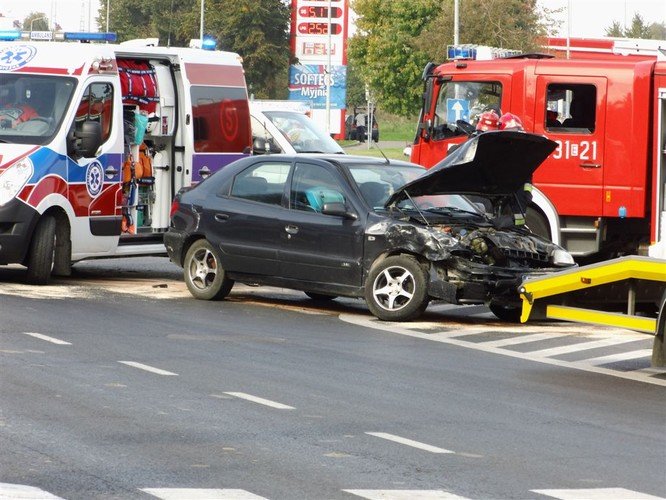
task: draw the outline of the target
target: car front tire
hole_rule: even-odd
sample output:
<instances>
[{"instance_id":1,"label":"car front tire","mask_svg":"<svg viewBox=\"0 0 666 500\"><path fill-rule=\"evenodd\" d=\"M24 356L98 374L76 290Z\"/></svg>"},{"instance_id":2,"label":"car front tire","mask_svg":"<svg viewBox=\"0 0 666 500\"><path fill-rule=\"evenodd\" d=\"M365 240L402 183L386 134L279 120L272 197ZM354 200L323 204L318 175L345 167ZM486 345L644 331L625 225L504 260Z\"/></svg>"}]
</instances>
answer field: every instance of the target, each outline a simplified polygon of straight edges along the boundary
<instances>
[{"instance_id":1,"label":"car front tire","mask_svg":"<svg viewBox=\"0 0 666 500\"><path fill-rule=\"evenodd\" d=\"M27 264L28 270L27 277L27 281L32 284L39 285L44 285L48 284L54 267L56 242L56 221L53 216L47 215L41 218L36 226L30 246L30 251Z\"/></svg>"},{"instance_id":2,"label":"car front tire","mask_svg":"<svg viewBox=\"0 0 666 500\"><path fill-rule=\"evenodd\" d=\"M429 299L427 292L428 275L426 271L416 259L409 255L395 255L382 260L375 264L371 269L366 281L365 290L365 300L372 314L383 321L410 321L421 315L428 305Z\"/></svg>"},{"instance_id":3,"label":"car front tire","mask_svg":"<svg viewBox=\"0 0 666 500\"><path fill-rule=\"evenodd\" d=\"M208 240L202 239L195 242L187 251L184 262L184 276L187 287L190 292L196 299L203 300L217 300L222 299L228 295L233 287L234 281L226 277L226 273L221 265L218 253Z\"/></svg>"}]
</instances>

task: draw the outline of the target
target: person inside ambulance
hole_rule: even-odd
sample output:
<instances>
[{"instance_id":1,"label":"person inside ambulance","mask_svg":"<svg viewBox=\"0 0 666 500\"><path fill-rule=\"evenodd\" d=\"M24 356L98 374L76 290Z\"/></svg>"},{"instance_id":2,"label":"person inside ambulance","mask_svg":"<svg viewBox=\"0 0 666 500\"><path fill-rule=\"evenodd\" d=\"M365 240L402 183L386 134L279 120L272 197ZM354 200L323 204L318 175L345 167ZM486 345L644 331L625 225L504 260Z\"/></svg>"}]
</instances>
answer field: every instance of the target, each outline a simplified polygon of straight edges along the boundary
<instances>
[{"instance_id":1,"label":"person inside ambulance","mask_svg":"<svg viewBox=\"0 0 666 500\"><path fill-rule=\"evenodd\" d=\"M6 85L0 89L0 128L5 129L15 129L20 124L39 116L36 110L28 104L20 101L16 98L16 92L13 85Z\"/></svg>"},{"instance_id":2,"label":"person inside ambulance","mask_svg":"<svg viewBox=\"0 0 666 500\"><path fill-rule=\"evenodd\" d=\"M530 179L515 195L510 206L513 216L513 221L515 226L525 226L525 215L527 207L532 200L532 191L533 187ZM505 131L517 131L524 132L524 128L521 120L517 115L510 113L505 113L499 118L498 125L498 130Z\"/></svg>"}]
</instances>

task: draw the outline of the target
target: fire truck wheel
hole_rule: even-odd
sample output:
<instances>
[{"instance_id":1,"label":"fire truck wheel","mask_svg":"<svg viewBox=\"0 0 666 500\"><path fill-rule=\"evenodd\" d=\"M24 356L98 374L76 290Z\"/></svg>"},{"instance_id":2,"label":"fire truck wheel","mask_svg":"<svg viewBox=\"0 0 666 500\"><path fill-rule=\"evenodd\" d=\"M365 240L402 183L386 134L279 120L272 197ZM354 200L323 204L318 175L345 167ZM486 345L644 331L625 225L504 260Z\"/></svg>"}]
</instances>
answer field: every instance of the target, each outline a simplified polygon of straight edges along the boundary
<instances>
[{"instance_id":1,"label":"fire truck wheel","mask_svg":"<svg viewBox=\"0 0 666 500\"><path fill-rule=\"evenodd\" d=\"M37 223L30 246L27 265L28 269L27 276L27 281L32 284L40 285L44 285L48 283L53 269L56 243L56 222L54 217L48 215L42 217Z\"/></svg>"},{"instance_id":2,"label":"fire truck wheel","mask_svg":"<svg viewBox=\"0 0 666 500\"><path fill-rule=\"evenodd\" d=\"M502 304L490 303L489 308L494 315L503 322L519 323L521 315L522 310L520 306L516 307L512 306L507 306Z\"/></svg>"},{"instance_id":3,"label":"fire truck wheel","mask_svg":"<svg viewBox=\"0 0 666 500\"><path fill-rule=\"evenodd\" d=\"M417 259L410 255L395 255L386 258L373 265L366 280L365 289L365 299L370 312L379 319L385 321L410 321L421 315L428 305L429 297L427 292L428 276L427 272Z\"/></svg>"},{"instance_id":4,"label":"fire truck wheel","mask_svg":"<svg viewBox=\"0 0 666 500\"><path fill-rule=\"evenodd\" d=\"M185 281L189 291L196 299L205 300L217 300L222 299L227 296L233 287L234 281L226 277L226 272L221 266L218 252L215 249L206 239L200 239L193 244L186 253L184 264Z\"/></svg>"},{"instance_id":5,"label":"fire truck wheel","mask_svg":"<svg viewBox=\"0 0 666 500\"><path fill-rule=\"evenodd\" d=\"M526 211L526 225L533 233L546 239L552 241L548 222L544 216L542 215L540 211L532 207L528 207Z\"/></svg>"}]
</instances>

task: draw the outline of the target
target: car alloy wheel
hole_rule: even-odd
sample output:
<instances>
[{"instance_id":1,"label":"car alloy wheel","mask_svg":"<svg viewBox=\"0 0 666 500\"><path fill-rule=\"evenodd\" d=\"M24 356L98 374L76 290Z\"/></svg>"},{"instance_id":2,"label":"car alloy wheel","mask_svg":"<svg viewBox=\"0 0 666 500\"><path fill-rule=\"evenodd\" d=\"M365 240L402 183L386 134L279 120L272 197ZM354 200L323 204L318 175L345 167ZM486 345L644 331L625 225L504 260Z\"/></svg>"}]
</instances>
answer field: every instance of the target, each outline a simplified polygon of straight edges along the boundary
<instances>
[{"instance_id":1,"label":"car alloy wheel","mask_svg":"<svg viewBox=\"0 0 666 500\"><path fill-rule=\"evenodd\" d=\"M373 266L366 281L365 298L371 312L380 319L388 321L407 321L417 317L426 309L429 299L427 293L427 273L418 261L410 255L396 255L384 259Z\"/></svg>"},{"instance_id":2,"label":"car alloy wheel","mask_svg":"<svg viewBox=\"0 0 666 500\"><path fill-rule=\"evenodd\" d=\"M189 291L195 298L204 300L221 299L228 295L233 285L233 280L227 278L224 269L221 267L219 258L216 251L207 240L202 239L197 241L191 246L186 255L184 264L185 272L185 280Z\"/></svg>"}]
</instances>

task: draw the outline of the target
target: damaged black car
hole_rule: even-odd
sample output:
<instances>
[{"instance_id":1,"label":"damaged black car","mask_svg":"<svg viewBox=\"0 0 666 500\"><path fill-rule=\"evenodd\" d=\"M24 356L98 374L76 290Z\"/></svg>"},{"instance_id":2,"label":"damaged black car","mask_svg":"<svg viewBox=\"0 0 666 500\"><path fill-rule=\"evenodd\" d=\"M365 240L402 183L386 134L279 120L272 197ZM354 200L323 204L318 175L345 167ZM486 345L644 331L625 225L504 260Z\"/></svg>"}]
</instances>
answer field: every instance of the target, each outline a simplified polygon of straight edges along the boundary
<instances>
[{"instance_id":1,"label":"damaged black car","mask_svg":"<svg viewBox=\"0 0 666 500\"><path fill-rule=\"evenodd\" d=\"M302 291L315 300L331 300L339 296L363 297L373 315L387 321L415 320L433 299L459 304L486 304L500 319L518 321L521 306L517 288L526 277L556 271L576 264L564 249L534 234L526 226L514 226L510 207L516 193L556 145L552 141L534 134L501 131L483 134L471 139L430 170L405 162L342 155L328 156L270 156L246 158L233 163L190 190L180 193L173 202L171 224L164 240L171 260L184 268L184 277L190 293L197 299L218 299L226 297L235 282L283 287Z\"/></svg>"}]
</instances>

